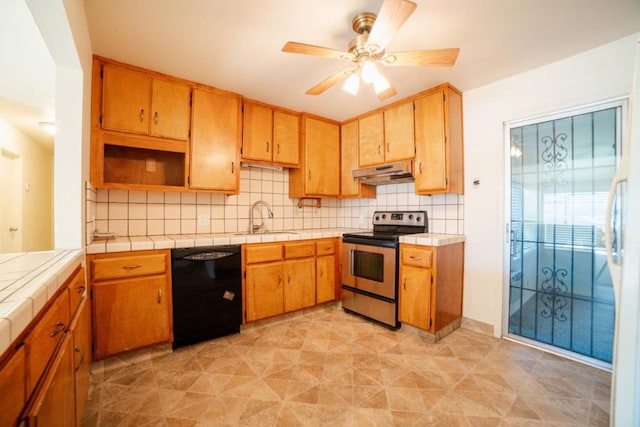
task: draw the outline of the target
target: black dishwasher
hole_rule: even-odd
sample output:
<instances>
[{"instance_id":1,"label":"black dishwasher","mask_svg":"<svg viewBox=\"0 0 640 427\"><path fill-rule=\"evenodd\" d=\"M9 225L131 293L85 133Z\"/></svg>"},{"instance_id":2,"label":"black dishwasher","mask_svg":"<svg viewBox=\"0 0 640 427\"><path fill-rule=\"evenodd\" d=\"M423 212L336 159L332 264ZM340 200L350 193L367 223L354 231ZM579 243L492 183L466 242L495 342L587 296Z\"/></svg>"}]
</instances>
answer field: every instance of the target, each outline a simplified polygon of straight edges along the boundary
<instances>
[{"instance_id":1,"label":"black dishwasher","mask_svg":"<svg viewBox=\"0 0 640 427\"><path fill-rule=\"evenodd\" d=\"M242 319L241 270L241 253L239 245L203 247L172 250L172 279L174 348L185 346L217 337L239 332Z\"/></svg>"}]
</instances>

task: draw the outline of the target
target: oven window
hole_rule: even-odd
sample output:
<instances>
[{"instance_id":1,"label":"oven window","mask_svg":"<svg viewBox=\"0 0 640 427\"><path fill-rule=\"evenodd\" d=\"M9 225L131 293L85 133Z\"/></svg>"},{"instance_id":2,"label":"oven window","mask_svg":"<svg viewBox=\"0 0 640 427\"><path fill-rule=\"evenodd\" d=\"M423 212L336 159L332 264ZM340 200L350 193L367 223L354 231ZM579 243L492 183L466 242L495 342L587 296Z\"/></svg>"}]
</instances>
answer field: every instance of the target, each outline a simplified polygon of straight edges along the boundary
<instances>
[{"instance_id":1,"label":"oven window","mask_svg":"<svg viewBox=\"0 0 640 427\"><path fill-rule=\"evenodd\" d=\"M379 282L383 282L384 264L384 255L377 253L367 252L356 250L352 250L351 253L351 272L352 276L363 278Z\"/></svg>"}]
</instances>

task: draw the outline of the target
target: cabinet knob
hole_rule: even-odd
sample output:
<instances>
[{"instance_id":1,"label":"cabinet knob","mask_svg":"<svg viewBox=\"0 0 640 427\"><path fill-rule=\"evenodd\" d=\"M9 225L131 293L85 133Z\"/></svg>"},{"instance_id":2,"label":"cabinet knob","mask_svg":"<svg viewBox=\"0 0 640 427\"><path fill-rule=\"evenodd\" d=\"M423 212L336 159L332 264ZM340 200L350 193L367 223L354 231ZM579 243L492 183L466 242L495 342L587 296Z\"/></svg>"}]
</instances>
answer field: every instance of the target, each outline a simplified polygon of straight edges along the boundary
<instances>
[{"instance_id":1,"label":"cabinet knob","mask_svg":"<svg viewBox=\"0 0 640 427\"><path fill-rule=\"evenodd\" d=\"M390 143L387 143L386 145L387 151L388 154L390 151Z\"/></svg>"},{"instance_id":2,"label":"cabinet knob","mask_svg":"<svg viewBox=\"0 0 640 427\"><path fill-rule=\"evenodd\" d=\"M422 160L419 164L419 172L421 175L422 171Z\"/></svg>"},{"instance_id":3,"label":"cabinet knob","mask_svg":"<svg viewBox=\"0 0 640 427\"><path fill-rule=\"evenodd\" d=\"M158 122L158 112L155 112L154 115L154 124L157 124Z\"/></svg>"},{"instance_id":4,"label":"cabinet knob","mask_svg":"<svg viewBox=\"0 0 640 427\"><path fill-rule=\"evenodd\" d=\"M381 154L381 147L380 143L377 147L377 150L378 154Z\"/></svg>"},{"instance_id":5,"label":"cabinet knob","mask_svg":"<svg viewBox=\"0 0 640 427\"><path fill-rule=\"evenodd\" d=\"M406 280L408 279L404 278L403 283L403 289L406 290Z\"/></svg>"},{"instance_id":6,"label":"cabinet knob","mask_svg":"<svg viewBox=\"0 0 640 427\"><path fill-rule=\"evenodd\" d=\"M323 270L324 269L320 268L320 277L323 277Z\"/></svg>"},{"instance_id":7,"label":"cabinet knob","mask_svg":"<svg viewBox=\"0 0 640 427\"><path fill-rule=\"evenodd\" d=\"M266 151L268 154L269 150L269 143L267 140L266 145Z\"/></svg>"},{"instance_id":8,"label":"cabinet knob","mask_svg":"<svg viewBox=\"0 0 640 427\"><path fill-rule=\"evenodd\" d=\"M291 277L290 272L287 272L287 283L290 283L291 279Z\"/></svg>"},{"instance_id":9,"label":"cabinet knob","mask_svg":"<svg viewBox=\"0 0 640 427\"><path fill-rule=\"evenodd\" d=\"M235 165L234 163L236 162L231 162L231 172L232 174L235 173Z\"/></svg>"},{"instance_id":10,"label":"cabinet knob","mask_svg":"<svg viewBox=\"0 0 640 427\"><path fill-rule=\"evenodd\" d=\"M162 290L160 287L158 290L157 301L157 303L160 304L162 300Z\"/></svg>"},{"instance_id":11,"label":"cabinet knob","mask_svg":"<svg viewBox=\"0 0 640 427\"><path fill-rule=\"evenodd\" d=\"M141 122L144 121L144 109L141 109L140 112L139 117Z\"/></svg>"},{"instance_id":12,"label":"cabinet knob","mask_svg":"<svg viewBox=\"0 0 640 427\"><path fill-rule=\"evenodd\" d=\"M278 273L278 284L281 284L282 282L282 277L281 273Z\"/></svg>"},{"instance_id":13,"label":"cabinet knob","mask_svg":"<svg viewBox=\"0 0 640 427\"><path fill-rule=\"evenodd\" d=\"M280 154L280 144L277 144L277 154Z\"/></svg>"}]
</instances>

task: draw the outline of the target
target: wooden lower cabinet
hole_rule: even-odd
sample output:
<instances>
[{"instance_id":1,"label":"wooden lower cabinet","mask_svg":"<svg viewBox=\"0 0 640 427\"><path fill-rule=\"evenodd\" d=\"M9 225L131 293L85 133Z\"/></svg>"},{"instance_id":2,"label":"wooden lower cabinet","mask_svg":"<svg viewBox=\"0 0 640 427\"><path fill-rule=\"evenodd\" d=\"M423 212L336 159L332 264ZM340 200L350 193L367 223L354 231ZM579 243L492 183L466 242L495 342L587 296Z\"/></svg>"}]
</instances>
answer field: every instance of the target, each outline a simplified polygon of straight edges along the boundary
<instances>
[{"instance_id":1,"label":"wooden lower cabinet","mask_svg":"<svg viewBox=\"0 0 640 427\"><path fill-rule=\"evenodd\" d=\"M282 314L284 310L283 304L284 292L282 262L271 262L266 264L246 265L246 275L246 317L247 322Z\"/></svg>"},{"instance_id":2,"label":"wooden lower cabinet","mask_svg":"<svg viewBox=\"0 0 640 427\"><path fill-rule=\"evenodd\" d=\"M399 298L398 316L400 322L412 325L425 330L433 334L438 334L446 330L445 334L457 327L462 315L463 276L464 260L464 242L435 247L401 244L400 249Z\"/></svg>"},{"instance_id":3,"label":"wooden lower cabinet","mask_svg":"<svg viewBox=\"0 0 640 427\"><path fill-rule=\"evenodd\" d=\"M90 305L85 297L81 302L75 318L72 322L71 328L73 344L74 360L75 388L75 412L76 426L81 426L86 404L90 382L90 377L89 366L91 362L91 314Z\"/></svg>"},{"instance_id":4,"label":"wooden lower cabinet","mask_svg":"<svg viewBox=\"0 0 640 427\"><path fill-rule=\"evenodd\" d=\"M293 311L315 305L316 301L315 262L315 258L305 258L301 259L288 260L284 262L285 279L284 286L284 312Z\"/></svg>"},{"instance_id":5,"label":"wooden lower cabinet","mask_svg":"<svg viewBox=\"0 0 640 427\"><path fill-rule=\"evenodd\" d=\"M128 351L134 350L161 343L169 343L173 340L172 318L170 251L166 250L151 250L89 255L87 257L91 281L93 330L93 359L100 359Z\"/></svg>"},{"instance_id":6,"label":"wooden lower cabinet","mask_svg":"<svg viewBox=\"0 0 640 427\"><path fill-rule=\"evenodd\" d=\"M24 419L28 427L58 427L65 427L74 426L76 418L75 407L74 380L74 364L72 338L70 334L65 334L62 344L53 360L47 373L33 397L25 413Z\"/></svg>"},{"instance_id":7,"label":"wooden lower cabinet","mask_svg":"<svg viewBox=\"0 0 640 427\"><path fill-rule=\"evenodd\" d=\"M145 347L150 345L171 341L171 321L170 288L169 283L164 276L134 278L121 281L99 283L93 285L94 310L95 322L94 327L95 343L94 354L97 359L131 350Z\"/></svg>"},{"instance_id":8,"label":"wooden lower cabinet","mask_svg":"<svg viewBox=\"0 0 640 427\"><path fill-rule=\"evenodd\" d=\"M0 426L13 426L17 425L18 420L26 401L26 384L25 380L26 372L26 358L24 346L21 346L7 361L5 364L0 366Z\"/></svg>"},{"instance_id":9,"label":"wooden lower cabinet","mask_svg":"<svg viewBox=\"0 0 640 427\"><path fill-rule=\"evenodd\" d=\"M336 264L335 249L337 239L323 239L276 243L251 244L243 245L243 289L245 312L244 321L249 322L301 309L336 299Z\"/></svg>"}]
</instances>

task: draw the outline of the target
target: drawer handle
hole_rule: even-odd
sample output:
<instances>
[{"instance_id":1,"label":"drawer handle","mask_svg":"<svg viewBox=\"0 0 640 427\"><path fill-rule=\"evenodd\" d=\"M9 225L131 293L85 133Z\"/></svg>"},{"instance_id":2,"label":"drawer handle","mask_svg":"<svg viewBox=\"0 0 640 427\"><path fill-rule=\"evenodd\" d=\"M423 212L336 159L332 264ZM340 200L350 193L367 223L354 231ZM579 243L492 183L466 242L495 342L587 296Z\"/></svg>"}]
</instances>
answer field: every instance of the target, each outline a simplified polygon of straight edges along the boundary
<instances>
[{"instance_id":1,"label":"drawer handle","mask_svg":"<svg viewBox=\"0 0 640 427\"><path fill-rule=\"evenodd\" d=\"M84 359L84 355L80 348L78 346L74 346L74 351L80 355L80 360L76 367L75 366L75 371L79 371Z\"/></svg>"},{"instance_id":2,"label":"drawer handle","mask_svg":"<svg viewBox=\"0 0 640 427\"><path fill-rule=\"evenodd\" d=\"M280 154L280 144L277 144L277 154Z\"/></svg>"},{"instance_id":3,"label":"drawer handle","mask_svg":"<svg viewBox=\"0 0 640 427\"><path fill-rule=\"evenodd\" d=\"M269 143L267 140L266 145L266 151L268 154L269 150Z\"/></svg>"},{"instance_id":4,"label":"drawer handle","mask_svg":"<svg viewBox=\"0 0 640 427\"><path fill-rule=\"evenodd\" d=\"M65 324L62 322L59 321L55 324L56 328L55 330L51 332L50 336L53 337L54 337L65 330L66 328Z\"/></svg>"},{"instance_id":5,"label":"drawer handle","mask_svg":"<svg viewBox=\"0 0 640 427\"><path fill-rule=\"evenodd\" d=\"M278 284L281 284L282 282L282 277L281 273L278 273Z\"/></svg>"},{"instance_id":6,"label":"drawer handle","mask_svg":"<svg viewBox=\"0 0 640 427\"><path fill-rule=\"evenodd\" d=\"M76 288L76 293L78 294L82 294L85 290L85 286L83 285Z\"/></svg>"},{"instance_id":7,"label":"drawer handle","mask_svg":"<svg viewBox=\"0 0 640 427\"><path fill-rule=\"evenodd\" d=\"M158 290L157 301L157 303L160 304L162 300L162 290L160 287Z\"/></svg>"},{"instance_id":8,"label":"drawer handle","mask_svg":"<svg viewBox=\"0 0 640 427\"><path fill-rule=\"evenodd\" d=\"M380 143L377 147L377 150L378 154L381 154L381 147Z\"/></svg>"},{"instance_id":9,"label":"drawer handle","mask_svg":"<svg viewBox=\"0 0 640 427\"><path fill-rule=\"evenodd\" d=\"M385 144L387 145L387 153L391 152L390 151L390 143Z\"/></svg>"},{"instance_id":10,"label":"drawer handle","mask_svg":"<svg viewBox=\"0 0 640 427\"><path fill-rule=\"evenodd\" d=\"M134 270L138 268L142 267L142 266L138 264L139 265L126 265L122 267L124 269L128 271Z\"/></svg>"},{"instance_id":11,"label":"drawer handle","mask_svg":"<svg viewBox=\"0 0 640 427\"><path fill-rule=\"evenodd\" d=\"M154 115L154 124L157 124L159 119L158 116L158 112L155 112Z\"/></svg>"},{"instance_id":12,"label":"drawer handle","mask_svg":"<svg viewBox=\"0 0 640 427\"><path fill-rule=\"evenodd\" d=\"M234 174L235 172L235 162L232 162L231 165L231 173Z\"/></svg>"},{"instance_id":13,"label":"drawer handle","mask_svg":"<svg viewBox=\"0 0 640 427\"><path fill-rule=\"evenodd\" d=\"M323 270L324 269L320 268L320 277L323 277Z\"/></svg>"},{"instance_id":14,"label":"drawer handle","mask_svg":"<svg viewBox=\"0 0 640 427\"><path fill-rule=\"evenodd\" d=\"M405 278L404 277L403 284L403 289L406 290L406 283L407 279Z\"/></svg>"},{"instance_id":15,"label":"drawer handle","mask_svg":"<svg viewBox=\"0 0 640 427\"><path fill-rule=\"evenodd\" d=\"M291 279L291 277L290 272L287 272L287 283L290 283Z\"/></svg>"},{"instance_id":16,"label":"drawer handle","mask_svg":"<svg viewBox=\"0 0 640 427\"><path fill-rule=\"evenodd\" d=\"M415 256L411 255L410 258L417 261L421 261L423 259L422 256Z\"/></svg>"}]
</instances>

